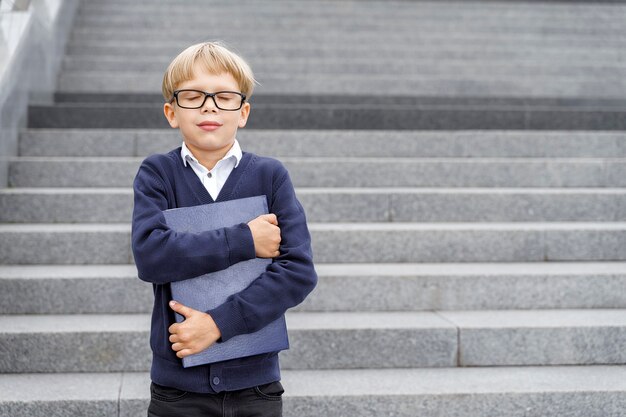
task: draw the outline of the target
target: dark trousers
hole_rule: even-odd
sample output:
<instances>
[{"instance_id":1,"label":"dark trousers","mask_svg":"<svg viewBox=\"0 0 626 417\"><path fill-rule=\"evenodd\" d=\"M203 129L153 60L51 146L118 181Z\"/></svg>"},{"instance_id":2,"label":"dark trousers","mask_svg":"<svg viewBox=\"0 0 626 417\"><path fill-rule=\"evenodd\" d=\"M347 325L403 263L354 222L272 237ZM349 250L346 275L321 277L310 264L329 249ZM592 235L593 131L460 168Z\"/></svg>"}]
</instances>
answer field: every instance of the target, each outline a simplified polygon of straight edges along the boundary
<instances>
[{"instance_id":1,"label":"dark trousers","mask_svg":"<svg viewBox=\"0 0 626 417\"><path fill-rule=\"evenodd\" d=\"M281 383L277 381L272 383L238 391L223 392L216 394L203 394L187 392L176 389L151 383L151 399L148 411L148 417L282 417L282 400L281 396L284 391Z\"/></svg>"}]
</instances>

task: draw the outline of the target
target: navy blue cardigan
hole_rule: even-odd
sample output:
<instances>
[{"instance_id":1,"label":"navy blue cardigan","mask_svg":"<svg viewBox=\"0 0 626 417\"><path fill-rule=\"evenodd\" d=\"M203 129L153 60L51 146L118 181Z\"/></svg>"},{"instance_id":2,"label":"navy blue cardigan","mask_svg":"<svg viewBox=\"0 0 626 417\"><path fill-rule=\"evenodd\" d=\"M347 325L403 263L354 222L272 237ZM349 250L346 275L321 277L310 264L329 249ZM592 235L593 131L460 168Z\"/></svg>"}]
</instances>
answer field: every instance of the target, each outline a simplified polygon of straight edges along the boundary
<instances>
[{"instance_id":1,"label":"navy blue cardigan","mask_svg":"<svg viewBox=\"0 0 626 417\"><path fill-rule=\"evenodd\" d=\"M140 279L153 283L155 299L152 317L150 342L153 353L151 376L154 383L193 392L210 393L242 389L280 380L278 352L183 369L182 362L170 347L168 327L175 322L174 313L167 305L171 298L170 282L192 278L207 273L224 269L238 262L256 257L252 235L247 224L199 233L181 233L172 231L167 227L162 210L212 203L213 200L189 165L183 165L179 147L166 154L152 155L143 161L134 181L134 207L132 225L132 248ZM223 304L212 310L208 311L221 331L223 342L237 335L256 331L281 316L289 308L301 303L318 281L313 265L310 237L303 208L296 198L294 189L286 169L279 161L245 152L239 164L230 174L217 199L221 201L263 195L267 197L269 211L277 216L281 233L280 256L246 289L232 296Z\"/></svg>"}]
</instances>

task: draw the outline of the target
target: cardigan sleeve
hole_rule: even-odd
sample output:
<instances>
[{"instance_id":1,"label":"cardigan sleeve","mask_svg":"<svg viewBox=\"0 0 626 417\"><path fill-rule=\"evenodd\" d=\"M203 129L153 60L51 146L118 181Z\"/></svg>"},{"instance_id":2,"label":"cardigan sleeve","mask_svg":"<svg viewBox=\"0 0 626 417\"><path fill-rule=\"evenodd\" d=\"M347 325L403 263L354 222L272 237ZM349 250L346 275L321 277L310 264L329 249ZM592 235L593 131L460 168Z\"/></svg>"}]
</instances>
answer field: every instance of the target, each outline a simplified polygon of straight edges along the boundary
<instances>
[{"instance_id":1,"label":"cardigan sleeve","mask_svg":"<svg viewBox=\"0 0 626 417\"><path fill-rule=\"evenodd\" d=\"M280 176L274 193L271 200L270 212L276 214L281 232L280 254L257 279L244 290L229 297L226 302L214 309L207 311L216 323L222 334L221 341L225 341L237 335L257 331L281 316L290 308L302 302L317 284L317 275L314 269L310 237L303 208L297 199L292 183L285 168L280 163Z\"/></svg>"},{"instance_id":2,"label":"cardigan sleeve","mask_svg":"<svg viewBox=\"0 0 626 417\"><path fill-rule=\"evenodd\" d=\"M131 237L132 249L140 280L160 284L187 279L224 269L240 261L255 258L254 242L249 227L244 223L231 227L197 233L183 233L174 231L168 228L162 211L168 208L168 195L165 183L149 158L141 165L134 181L134 205Z\"/></svg>"}]
</instances>

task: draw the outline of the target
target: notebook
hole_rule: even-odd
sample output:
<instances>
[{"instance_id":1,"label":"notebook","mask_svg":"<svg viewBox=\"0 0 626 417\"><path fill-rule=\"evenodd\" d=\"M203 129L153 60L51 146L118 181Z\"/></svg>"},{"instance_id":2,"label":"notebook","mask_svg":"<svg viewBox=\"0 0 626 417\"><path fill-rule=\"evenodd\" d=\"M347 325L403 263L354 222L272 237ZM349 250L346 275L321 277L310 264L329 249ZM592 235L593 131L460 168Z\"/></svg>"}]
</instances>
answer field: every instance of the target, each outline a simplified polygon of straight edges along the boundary
<instances>
[{"instance_id":1,"label":"notebook","mask_svg":"<svg viewBox=\"0 0 626 417\"><path fill-rule=\"evenodd\" d=\"M185 280L170 283L173 299L196 310L206 311L221 305L231 295L242 291L264 272L272 259L257 258L237 263L226 269ZM232 226L242 223L247 223L260 215L268 213L267 201L265 196L252 197L183 208L170 209L163 212L168 226L175 231L186 232L198 232ZM222 343L217 343L199 353L183 358L183 368L288 349L289 345L284 314L283 316L254 333L238 335ZM176 313L176 322L182 322L184 317Z\"/></svg>"}]
</instances>

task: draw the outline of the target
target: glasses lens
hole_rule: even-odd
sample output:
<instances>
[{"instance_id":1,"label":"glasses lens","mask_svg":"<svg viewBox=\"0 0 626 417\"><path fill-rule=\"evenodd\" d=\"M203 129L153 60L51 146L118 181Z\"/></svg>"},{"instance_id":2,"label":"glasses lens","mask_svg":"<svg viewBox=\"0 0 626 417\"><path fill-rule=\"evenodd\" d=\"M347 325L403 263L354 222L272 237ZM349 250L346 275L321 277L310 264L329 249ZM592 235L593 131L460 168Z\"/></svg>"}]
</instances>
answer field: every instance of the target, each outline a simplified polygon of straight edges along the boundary
<instances>
[{"instance_id":1,"label":"glasses lens","mask_svg":"<svg viewBox=\"0 0 626 417\"><path fill-rule=\"evenodd\" d=\"M237 93L233 92L217 92L214 97L218 108L225 110L238 110L241 106L242 100L242 96Z\"/></svg>"},{"instance_id":2,"label":"glasses lens","mask_svg":"<svg viewBox=\"0 0 626 417\"><path fill-rule=\"evenodd\" d=\"M205 100L205 96L202 92L191 90L183 90L178 92L177 96L178 104L179 106L189 108L200 108Z\"/></svg>"}]
</instances>

